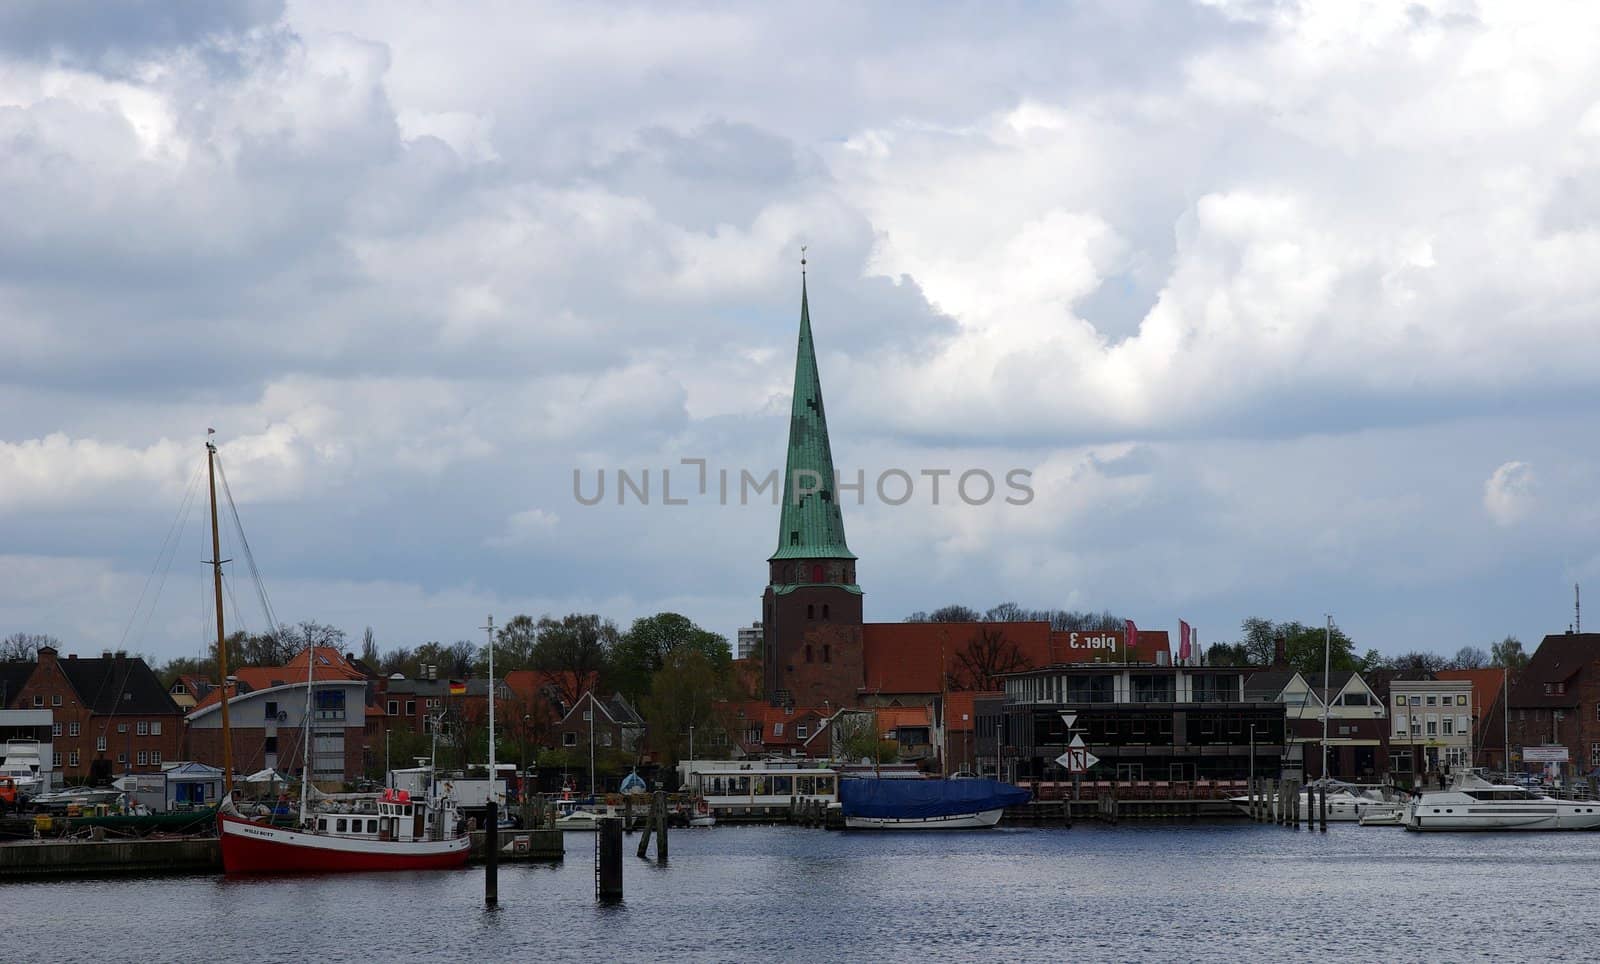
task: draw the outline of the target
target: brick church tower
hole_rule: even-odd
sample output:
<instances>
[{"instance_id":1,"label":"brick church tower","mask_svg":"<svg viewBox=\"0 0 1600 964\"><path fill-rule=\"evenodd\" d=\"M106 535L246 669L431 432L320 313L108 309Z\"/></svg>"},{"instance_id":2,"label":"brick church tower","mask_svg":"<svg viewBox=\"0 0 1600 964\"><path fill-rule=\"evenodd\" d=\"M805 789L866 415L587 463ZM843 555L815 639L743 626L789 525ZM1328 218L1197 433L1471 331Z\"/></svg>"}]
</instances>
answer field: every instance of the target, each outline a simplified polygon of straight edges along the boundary
<instances>
[{"instance_id":1,"label":"brick church tower","mask_svg":"<svg viewBox=\"0 0 1600 964\"><path fill-rule=\"evenodd\" d=\"M767 698L775 704L854 706L862 680L862 591L856 581L856 557L847 547L814 347L803 270L801 317L777 549L769 558L769 581L763 597L764 687Z\"/></svg>"}]
</instances>

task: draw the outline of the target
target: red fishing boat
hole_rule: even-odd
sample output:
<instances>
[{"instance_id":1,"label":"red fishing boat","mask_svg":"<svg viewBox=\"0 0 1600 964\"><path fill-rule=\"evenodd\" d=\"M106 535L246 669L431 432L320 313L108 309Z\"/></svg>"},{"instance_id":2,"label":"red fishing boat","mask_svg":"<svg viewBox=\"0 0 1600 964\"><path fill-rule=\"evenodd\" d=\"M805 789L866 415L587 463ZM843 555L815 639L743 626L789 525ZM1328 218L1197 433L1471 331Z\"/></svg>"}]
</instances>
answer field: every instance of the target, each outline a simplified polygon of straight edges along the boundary
<instances>
[{"instance_id":1,"label":"red fishing boat","mask_svg":"<svg viewBox=\"0 0 1600 964\"><path fill-rule=\"evenodd\" d=\"M446 869L464 866L471 845L467 834L454 832L459 821L452 806L430 806L427 801L390 788L378 800L376 813L317 814L309 826L294 829L278 827L239 815L226 797L217 819L225 873L251 874Z\"/></svg>"},{"instance_id":2,"label":"red fishing boat","mask_svg":"<svg viewBox=\"0 0 1600 964\"><path fill-rule=\"evenodd\" d=\"M208 440L207 446L218 666L222 681L220 713L225 794L217 815L219 840L225 874L252 874L445 869L464 866L470 851L470 836L462 831L458 811L448 796L434 801L412 798L406 791L386 790L372 812L313 813L310 808L312 695L315 688L313 652L307 651L306 705L302 725L303 733L300 826L288 829L245 817L233 804L232 741L229 714L230 695L225 628L216 481L216 447ZM491 709L489 742L493 743L493 718Z\"/></svg>"}]
</instances>

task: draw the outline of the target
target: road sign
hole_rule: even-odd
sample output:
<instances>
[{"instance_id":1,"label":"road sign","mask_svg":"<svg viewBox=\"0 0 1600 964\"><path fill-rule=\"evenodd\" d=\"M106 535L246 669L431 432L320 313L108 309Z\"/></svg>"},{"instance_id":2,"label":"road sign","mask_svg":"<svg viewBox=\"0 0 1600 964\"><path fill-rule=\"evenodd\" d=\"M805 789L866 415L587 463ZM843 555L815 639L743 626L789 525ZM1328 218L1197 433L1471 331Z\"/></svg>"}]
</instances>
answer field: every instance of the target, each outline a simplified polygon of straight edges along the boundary
<instances>
[{"instance_id":1,"label":"road sign","mask_svg":"<svg viewBox=\"0 0 1600 964\"><path fill-rule=\"evenodd\" d=\"M1069 742L1069 747L1075 749L1081 749L1085 747L1081 734L1074 734L1070 743Z\"/></svg>"},{"instance_id":2,"label":"road sign","mask_svg":"<svg viewBox=\"0 0 1600 964\"><path fill-rule=\"evenodd\" d=\"M1098 758L1081 747L1074 747L1069 749L1054 761L1072 774L1083 773L1100 761Z\"/></svg>"},{"instance_id":3,"label":"road sign","mask_svg":"<svg viewBox=\"0 0 1600 964\"><path fill-rule=\"evenodd\" d=\"M1070 730L1074 725L1078 714L1062 711L1060 715L1065 727Z\"/></svg>"}]
</instances>

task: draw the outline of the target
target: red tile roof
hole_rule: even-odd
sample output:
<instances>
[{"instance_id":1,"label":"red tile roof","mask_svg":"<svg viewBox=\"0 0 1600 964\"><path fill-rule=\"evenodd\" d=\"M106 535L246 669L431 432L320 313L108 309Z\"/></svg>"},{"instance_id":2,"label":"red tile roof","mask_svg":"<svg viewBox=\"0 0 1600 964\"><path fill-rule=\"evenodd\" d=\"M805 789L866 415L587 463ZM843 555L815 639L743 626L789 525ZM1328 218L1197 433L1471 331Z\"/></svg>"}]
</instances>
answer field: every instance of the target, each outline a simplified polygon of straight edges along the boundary
<instances>
[{"instance_id":1,"label":"red tile roof","mask_svg":"<svg viewBox=\"0 0 1600 964\"><path fill-rule=\"evenodd\" d=\"M870 694L937 693L944 689L942 675L954 672L958 665L957 654L968 646L985 629L1002 631L1007 641L1014 644L1030 669L1050 663L1050 629L1047 621L997 623L945 622L870 623L863 626L863 691Z\"/></svg>"},{"instance_id":2,"label":"red tile roof","mask_svg":"<svg viewBox=\"0 0 1600 964\"><path fill-rule=\"evenodd\" d=\"M1505 681L1503 669L1498 668L1469 670L1438 670L1434 675L1438 680L1469 681L1472 685L1472 694L1471 698L1474 715L1480 716L1494 706L1501 697Z\"/></svg>"},{"instance_id":3,"label":"red tile roof","mask_svg":"<svg viewBox=\"0 0 1600 964\"><path fill-rule=\"evenodd\" d=\"M885 734L903 727L911 728L932 726L932 708L925 706L917 707L902 707L884 708L875 710L879 732Z\"/></svg>"}]
</instances>

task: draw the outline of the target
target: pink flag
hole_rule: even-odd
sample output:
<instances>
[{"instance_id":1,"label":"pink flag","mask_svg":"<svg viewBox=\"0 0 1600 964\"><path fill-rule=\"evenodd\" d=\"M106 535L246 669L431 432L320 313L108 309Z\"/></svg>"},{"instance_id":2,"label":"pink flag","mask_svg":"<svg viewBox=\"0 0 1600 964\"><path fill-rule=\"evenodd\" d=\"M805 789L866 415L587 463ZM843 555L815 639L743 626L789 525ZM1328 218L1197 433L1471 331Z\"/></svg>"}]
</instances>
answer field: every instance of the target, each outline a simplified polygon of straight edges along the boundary
<instances>
[{"instance_id":1,"label":"pink flag","mask_svg":"<svg viewBox=\"0 0 1600 964\"><path fill-rule=\"evenodd\" d=\"M1189 660L1191 653L1191 630L1189 625L1186 621L1180 620L1180 638L1179 651L1178 655L1180 660L1185 663Z\"/></svg>"},{"instance_id":2,"label":"pink flag","mask_svg":"<svg viewBox=\"0 0 1600 964\"><path fill-rule=\"evenodd\" d=\"M1133 621L1130 619L1125 621L1125 660L1131 662L1134 657L1135 648L1138 642L1138 632Z\"/></svg>"}]
</instances>

